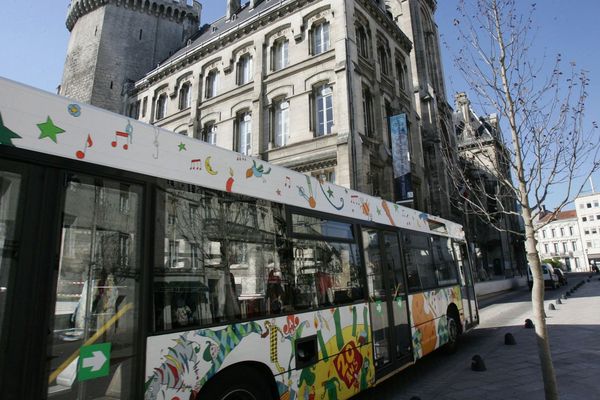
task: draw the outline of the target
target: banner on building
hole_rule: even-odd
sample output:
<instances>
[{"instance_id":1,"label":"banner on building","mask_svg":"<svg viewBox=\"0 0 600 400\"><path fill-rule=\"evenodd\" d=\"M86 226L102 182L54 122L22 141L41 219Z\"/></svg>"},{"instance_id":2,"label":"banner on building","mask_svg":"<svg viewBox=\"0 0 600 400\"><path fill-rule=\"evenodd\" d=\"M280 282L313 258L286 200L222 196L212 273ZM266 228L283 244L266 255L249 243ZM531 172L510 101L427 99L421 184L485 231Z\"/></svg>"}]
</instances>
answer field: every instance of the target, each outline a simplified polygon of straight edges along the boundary
<instances>
[{"instance_id":1,"label":"banner on building","mask_svg":"<svg viewBox=\"0 0 600 400\"><path fill-rule=\"evenodd\" d=\"M392 147L392 156L395 194L395 201L401 201L413 199L413 193L411 179L411 174L407 118L405 113L390 116L390 127Z\"/></svg>"}]
</instances>

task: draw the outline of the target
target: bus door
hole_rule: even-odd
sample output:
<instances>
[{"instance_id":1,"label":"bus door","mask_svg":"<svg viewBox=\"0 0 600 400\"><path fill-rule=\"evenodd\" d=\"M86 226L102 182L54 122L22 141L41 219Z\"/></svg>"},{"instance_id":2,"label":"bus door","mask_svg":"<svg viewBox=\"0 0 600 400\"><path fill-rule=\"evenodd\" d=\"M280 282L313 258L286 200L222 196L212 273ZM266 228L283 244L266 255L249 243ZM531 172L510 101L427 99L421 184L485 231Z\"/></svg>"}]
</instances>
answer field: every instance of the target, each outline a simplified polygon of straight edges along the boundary
<instances>
[{"instance_id":1,"label":"bus door","mask_svg":"<svg viewBox=\"0 0 600 400\"><path fill-rule=\"evenodd\" d=\"M382 376L412 361L412 353L407 298L398 239L396 233L363 227L363 242L368 284L369 303L372 327L374 354L374 361L377 375Z\"/></svg>"},{"instance_id":2,"label":"bus door","mask_svg":"<svg viewBox=\"0 0 600 400\"><path fill-rule=\"evenodd\" d=\"M66 173L64 177L62 220L59 228L60 246L50 335L47 353L48 383L48 399L66 400L134 398L140 395L135 388L141 383L133 377L139 375L139 309L142 226L141 220L143 188L139 185L81 174Z\"/></svg>"},{"instance_id":3,"label":"bus door","mask_svg":"<svg viewBox=\"0 0 600 400\"><path fill-rule=\"evenodd\" d=\"M79 174L68 173L51 167L30 163L8 161L13 155L3 147L1 153L10 155L0 159L0 353L0 397L8 399L39 399L74 400L139 398L143 379L140 373L140 358L139 289L141 240L142 186ZM15 158L25 159L24 154L16 153Z\"/></svg>"},{"instance_id":4,"label":"bus door","mask_svg":"<svg viewBox=\"0 0 600 400\"><path fill-rule=\"evenodd\" d=\"M465 318L465 324L467 329L479 323L478 311L470 260L468 254L466 243L453 242L454 250L457 262L459 268L461 288L461 294L463 305L463 310Z\"/></svg>"}]
</instances>

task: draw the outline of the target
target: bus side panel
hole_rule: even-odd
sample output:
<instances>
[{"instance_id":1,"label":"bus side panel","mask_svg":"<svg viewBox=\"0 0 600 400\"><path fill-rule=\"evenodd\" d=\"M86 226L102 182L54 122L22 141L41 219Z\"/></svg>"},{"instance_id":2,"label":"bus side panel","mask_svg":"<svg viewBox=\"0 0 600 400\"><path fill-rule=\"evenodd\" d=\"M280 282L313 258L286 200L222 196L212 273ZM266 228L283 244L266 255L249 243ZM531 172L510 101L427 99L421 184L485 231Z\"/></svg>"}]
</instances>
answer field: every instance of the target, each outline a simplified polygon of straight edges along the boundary
<instances>
[{"instance_id":1,"label":"bus side panel","mask_svg":"<svg viewBox=\"0 0 600 400\"><path fill-rule=\"evenodd\" d=\"M446 312L450 304L455 304L459 311L459 315L463 318L461 295L459 286L443 288L412 294L409 296L410 312L413 324L412 331L412 339L415 359L419 359L445 344L448 340L448 334Z\"/></svg>"},{"instance_id":2,"label":"bus side panel","mask_svg":"<svg viewBox=\"0 0 600 400\"><path fill-rule=\"evenodd\" d=\"M275 377L278 391L282 399L290 399L302 396L320 398L326 395L330 398L346 399L374 383L374 368L368 307L365 303L274 318L150 337L147 341L145 391L145 400L170 400L176 397L189 398L191 393L198 393L203 385L221 370L241 362L259 362L269 367ZM297 339L314 337L318 351L318 363L296 370L295 343Z\"/></svg>"}]
</instances>

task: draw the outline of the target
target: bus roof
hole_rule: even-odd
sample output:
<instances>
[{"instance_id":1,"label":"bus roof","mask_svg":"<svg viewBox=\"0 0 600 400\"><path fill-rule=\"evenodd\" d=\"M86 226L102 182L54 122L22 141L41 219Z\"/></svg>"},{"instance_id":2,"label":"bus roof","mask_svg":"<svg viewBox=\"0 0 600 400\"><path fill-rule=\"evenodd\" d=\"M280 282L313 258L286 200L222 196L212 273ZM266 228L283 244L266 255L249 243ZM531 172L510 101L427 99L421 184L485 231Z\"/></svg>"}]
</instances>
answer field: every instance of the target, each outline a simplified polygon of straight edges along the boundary
<instances>
[{"instance_id":1,"label":"bus roof","mask_svg":"<svg viewBox=\"0 0 600 400\"><path fill-rule=\"evenodd\" d=\"M241 194L294 206L392 226L465 239L462 226L453 222L327 182L321 182L316 178L206 143L196 139L181 135L117 114L23 85L0 77L0 144L119 169L223 191Z\"/></svg>"}]
</instances>

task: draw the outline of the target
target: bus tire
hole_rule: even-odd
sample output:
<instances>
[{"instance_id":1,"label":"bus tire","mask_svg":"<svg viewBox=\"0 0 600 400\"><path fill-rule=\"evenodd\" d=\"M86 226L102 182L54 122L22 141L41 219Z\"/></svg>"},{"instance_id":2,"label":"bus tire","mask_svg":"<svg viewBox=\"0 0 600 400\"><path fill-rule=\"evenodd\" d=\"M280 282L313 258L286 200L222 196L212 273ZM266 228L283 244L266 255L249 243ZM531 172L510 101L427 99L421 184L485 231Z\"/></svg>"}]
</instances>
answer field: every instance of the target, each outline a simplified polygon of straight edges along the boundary
<instances>
[{"instance_id":1,"label":"bus tire","mask_svg":"<svg viewBox=\"0 0 600 400\"><path fill-rule=\"evenodd\" d=\"M448 329L448 341L444 347L445 352L448 354L452 354L456 352L458 345L458 338L460 334L460 320L455 314L454 310L449 310L446 316Z\"/></svg>"},{"instance_id":2,"label":"bus tire","mask_svg":"<svg viewBox=\"0 0 600 400\"><path fill-rule=\"evenodd\" d=\"M206 399L215 400L273 400L273 388L266 376L262 373L261 368L253 367L236 367L230 368L220 373L208 382L206 386L202 389L197 397L198 400L202 400Z\"/></svg>"}]
</instances>

